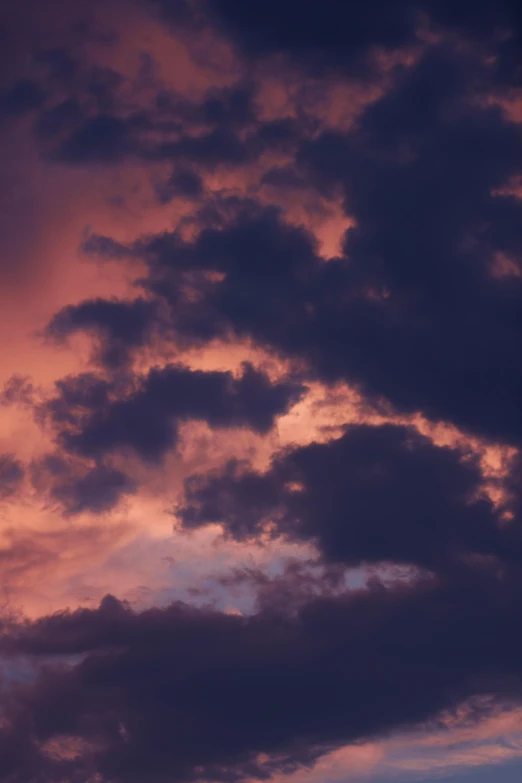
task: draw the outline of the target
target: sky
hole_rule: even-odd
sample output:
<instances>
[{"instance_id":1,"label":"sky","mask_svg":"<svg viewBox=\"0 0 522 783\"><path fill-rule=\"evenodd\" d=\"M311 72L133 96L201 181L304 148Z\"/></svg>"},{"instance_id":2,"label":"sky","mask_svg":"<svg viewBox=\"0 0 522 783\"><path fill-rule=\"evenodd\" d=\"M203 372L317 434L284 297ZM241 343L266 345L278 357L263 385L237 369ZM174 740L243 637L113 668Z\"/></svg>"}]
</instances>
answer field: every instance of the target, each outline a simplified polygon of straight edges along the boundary
<instances>
[{"instance_id":1,"label":"sky","mask_svg":"<svg viewBox=\"0 0 522 783\"><path fill-rule=\"evenodd\" d=\"M522 350L522 30L515 0L258 0L20 0L5 3L0 18L0 783L516 783L522 776Z\"/></svg>"}]
</instances>

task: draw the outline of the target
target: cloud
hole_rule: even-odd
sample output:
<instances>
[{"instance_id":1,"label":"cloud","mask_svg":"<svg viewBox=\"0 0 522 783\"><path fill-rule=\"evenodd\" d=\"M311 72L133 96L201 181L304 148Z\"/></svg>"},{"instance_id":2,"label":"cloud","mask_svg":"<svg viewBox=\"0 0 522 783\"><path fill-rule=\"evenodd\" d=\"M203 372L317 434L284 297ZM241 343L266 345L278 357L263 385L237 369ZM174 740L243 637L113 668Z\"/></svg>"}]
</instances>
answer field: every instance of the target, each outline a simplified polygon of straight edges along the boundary
<instances>
[{"instance_id":1,"label":"cloud","mask_svg":"<svg viewBox=\"0 0 522 783\"><path fill-rule=\"evenodd\" d=\"M206 421L211 426L224 428L249 427L260 433L268 433L277 417L302 395L303 387L297 383L289 381L272 384L266 376L248 364L244 364L241 377L236 378L229 372L215 372L193 371L180 365L169 365L161 369L151 369L144 379L134 378L134 386L127 395L117 382L112 383L92 374L74 376L57 383L57 395L43 405L40 415L49 417L58 428L58 440L67 451L89 458L99 458L118 449L132 448L143 460L158 460L177 443L179 422L190 420Z\"/></svg>"},{"instance_id":2,"label":"cloud","mask_svg":"<svg viewBox=\"0 0 522 783\"><path fill-rule=\"evenodd\" d=\"M209 0L207 5L220 30L231 38L248 59L282 54L304 69L318 75L333 72L360 77L374 75L376 67L375 51L379 49L390 53L419 44L422 39L422 23L430 22L438 30L455 32L476 42L490 43L492 35L497 34L496 48L500 55L496 65L497 77L500 82L515 83L520 62L517 52L521 30L517 6L513 0L480 0L472 6L464 0L453 2L425 0L400 0L392 6L384 0L372 0L363 5L338 3L334 0L326 0L319 9L312 0L299 3L299 10L291 3L281 4L271 0L255 7L247 7L238 0Z\"/></svg>"},{"instance_id":3,"label":"cloud","mask_svg":"<svg viewBox=\"0 0 522 783\"><path fill-rule=\"evenodd\" d=\"M178 230L137 241L128 252L147 261L151 272L144 285L169 305L172 315L172 326L181 338L202 342L218 337L226 337L232 328L238 336L251 336L261 341L276 343L280 334L299 328L307 296L313 301L313 286L320 282L322 260L316 254L314 239L303 229L286 224L278 208L264 207L252 200L230 198L208 205L208 210L201 215L202 228L194 242L185 241ZM104 239L96 239L97 244L101 243L113 256L112 246Z\"/></svg>"},{"instance_id":4,"label":"cloud","mask_svg":"<svg viewBox=\"0 0 522 783\"><path fill-rule=\"evenodd\" d=\"M11 754L1 754L4 775L18 781L38 770L44 781L58 774L100 774L102 778L132 783L145 777L152 782L199 779L231 780L296 768L338 745L425 720L480 691L514 697L520 686L520 634L513 620L519 611L520 587L514 575L500 581L484 572L469 572L454 582L445 580L308 600L294 617L277 610L277 596L272 609L247 618L178 604L137 614L110 596L96 609L60 614L6 632L1 640L5 651L17 649L30 657L82 655L79 664L46 668L32 686L9 695L1 746L28 748L15 766ZM64 766L54 766L45 754L45 747L63 734L70 734L93 749Z\"/></svg>"},{"instance_id":5,"label":"cloud","mask_svg":"<svg viewBox=\"0 0 522 783\"><path fill-rule=\"evenodd\" d=\"M500 191L520 170L522 131L520 125L509 120L500 107L486 101L493 77L484 59L444 44L430 47L416 63L397 72L390 88L366 108L349 132L325 132L301 143L294 165L320 193L342 188L345 211L353 223L344 235L342 255L324 264L309 233L286 225L280 210L255 206L255 201L224 200L221 217L210 208L198 216L202 229L192 241L182 239L179 231L148 237L128 248L128 253L147 262L150 272L143 285L170 307L173 327L181 338L203 342L232 333L306 362L311 375L328 382L341 379L358 386L371 400L388 399L401 413L421 412L431 419L447 421L480 437L517 445L522 431L519 400L522 390L522 368L519 357L522 276L499 276L494 271L499 252L512 260L515 268L522 249L520 199ZM218 225L207 225L209 211Z\"/></svg>"},{"instance_id":6,"label":"cloud","mask_svg":"<svg viewBox=\"0 0 522 783\"><path fill-rule=\"evenodd\" d=\"M372 51L376 46L393 51L416 42L416 23L413 4L401 1L395 4L393 10L387 3L375 0L362 6L354 4L344 5L331 0L324 3L319 14L316 4L308 1L300 5L299 12L290 2L282 7L272 0L258 7L248 9L237 0L211 0L209 5L224 30L236 41L247 56L262 56L279 53L290 56L307 69L319 72L332 69L359 76L366 75L372 64Z\"/></svg>"},{"instance_id":7,"label":"cloud","mask_svg":"<svg viewBox=\"0 0 522 783\"><path fill-rule=\"evenodd\" d=\"M77 332L83 330L87 331L92 330L100 336L99 358L103 364L114 369L125 364L132 349L141 346L146 342L147 334L153 322L156 309L155 304L141 299L128 302L114 299L108 300L100 299L86 300L77 305L69 305L54 315L44 332L45 336L60 342Z\"/></svg>"},{"instance_id":8,"label":"cloud","mask_svg":"<svg viewBox=\"0 0 522 783\"><path fill-rule=\"evenodd\" d=\"M133 125L132 121L126 122L120 118L102 114L88 119L66 139L61 142L56 152L56 158L62 162L97 163L116 163L132 150L132 142L130 138L130 133Z\"/></svg>"},{"instance_id":9,"label":"cloud","mask_svg":"<svg viewBox=\"0 0 522 783\"><path fill-rule=\"evenodd\" d=\"M50 81L54 88L47 96L28 108L40 109L34 113L33 133L43 155L51 162L74 166L116 167L128 162L150 165L165 162L180 162L180 168L191 163L206 171L212 171L227 166L237 167L257 160L268 151L276 151L295 143L303 130L286 118L265 121L259 117L260 111L256 96L257 86L244 81L240 75L233 85L223 87L209 86L201 95L185 96L156 75L156 64L152 55L146 57L148 75L145 79L142 72L127 74L75 57L66 49L43 51L37 59L40 66L42 84ZM13 101L8 94L5 99L7 108Z\"/></svg>"},{"instance_id":10,"label":"cloud","mask_svg":"<svg viewBox=\"0 0 522 783\"><path fill-rule=\"evenodd\" d=\"M204 185L201 177L196 173L187 169L183 169L178 171L175 170L164 185L158 187L158 195L163 204L168 202L177 196L189 199L198 199L203 193Z\"/></svg>"},{"instance_id":11,"label":"cloud","mask_svg":"<svg viewBox=\"0 0 522 783\"><path fill-rule=\"evenodd\" d=\"M122 495L134 492L136 488L134 483L130 478L120 471L102 464L98 464L79 477L65 475L65 481L57 482L51 491L52 497L61 502L67 515L76 515L86 511L99 514L116 506Z\"/></svg>"},{"instance_id":12,"label":"cloud","mask_svg":"<svg viewBox=\"0 0 522 783\"><path fill-rule=\"evenodd\" d=\"M480 493L482 477L476 461L462 461L463 455L453 449L437 447L415 430L391 425L376 426L356 425L348 428L344 437L322 444L314 443L294 450L288 449L275 459L266 474L256 473L232 462L223 472L190 477L185 483L186 505L178 512L187 528L214 523L222 524L226 533L240 540L259 535L269 521L274 533L294 539L315 542L326 560L353 565L381 562L407 563L429 569L447 567L453 560L470 555L497 557L502 561L519 558L522 552L518 523L507 529L500 529L500 520L491 503Z\"/></svg>"},{"instance_id":13,"label":"cloud","mask_svg":"<svg viewBox=\"0 0 522 783\"><path fill-rule=\"evenodd\" d=\"M327 780L333 753L339 780L349 764L383 777L471 767L482 759L517 758L519 749L492 743L480 727L508 703L521 705L520 517L522 234L520 190L522 139L519 111L520 27L513 0L291 3L202 0L66 3L23 0L9 9L0 72L0 116L5 192L2 202L3 366L0 457L1 679L0 779L9 783L178 783L303 777L321 759L311 778ZM448 718L471 705L467 734Z\"/></svg>"},{"instance_id":14,"label":"cloud","mask_svg":"<svg viewBox=\"0 0 522 783\"><path fill-rule=\"evenodd\" d=\"M146 164L169 162L191 163L211 172L224 167L236 167L254 162L267 152L280 150L295 144L300 133L296 127L284 122L250 122L246 132L241 132L233 118L216 110L215 114L206 108L212 100L208 99L189 107L174 103L171 109L168 100L163 108L143 108L123 116L105 112L93 114L69 102L58 105L39 119L37 126L40 135L47 144L50 160L60 163L81 166L97 165L114 166L130 161Z\"/></svg>"},{"instance_id":15,"label":"cloud","mask_svg":"<svg viewBox=\"0 0 522 783\"><path fill-rule=\"evenodd\" d=\"M39 107L43 102L45 96L38 83L27 79L19 79L9 89L0 94L0 117L7 117L20 115Z\"/></svg>"},{"instance_id":16,"label":"cloud","mask_svg":"<svg viewBox=\"0 0 522 783\"><path fill-rule=\"evenodd\" d=\"M11 454L0 454L0 499L5 499L14 493L20 485L24 477L24 469L20 462Z\"/></svg>"},{"instance_id":17,"label":"cloud","mask_svg":"<svg viewBox=\"0 0 522 783\"><path fill-rule=\"evenodd\" d=\"M517 258L520 251L520 201L493 194L519 167L522 140L521 127L507 121L498 107L483 108L467 90L471 79L480 77L480 69L469 71L469 62L442 50L429 53L394 89L366 110L352 134L326 136L313 142L304 154L319 180L342 183L347 207L357 226L347 232L344 250L350 265L340 272L347 290L360 287L384 293L380 301L364 302L357 296L357 316L345 311L346 319L341 323L342 300L323 312L323 327L329 335L329 344L322 342L319 357L325 372L344 372L362 382L369 391L386 396L402 409L420 409L433 418L443 418L486 437L517 443L521 431L518 402L522 374L516 346L520 339L519 307L522 291L518 277L495 283L487 267L500 249Z\"/></svg>"}]
</instances>

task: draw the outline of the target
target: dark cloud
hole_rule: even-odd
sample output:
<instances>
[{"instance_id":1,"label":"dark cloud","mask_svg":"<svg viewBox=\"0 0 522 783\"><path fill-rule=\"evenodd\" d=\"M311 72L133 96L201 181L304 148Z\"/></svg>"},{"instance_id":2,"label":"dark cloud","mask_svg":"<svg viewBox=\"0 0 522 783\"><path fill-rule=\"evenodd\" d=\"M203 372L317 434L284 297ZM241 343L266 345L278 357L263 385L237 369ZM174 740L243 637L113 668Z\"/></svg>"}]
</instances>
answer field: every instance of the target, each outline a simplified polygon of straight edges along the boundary
<instances>
[{"instance_id":1,"label":"dark cloud","mask_svg":"<svg viewBox=\"0 0 522 783\"><path fill-rule=\"evenodd\" d=\"M358 225L347 233L344 250L349 265L338 271L346 289L384 293L379 302L358 298L348 309L341 298L331 297L328 311L323 311L322 327L329 344L318 342L314 353L326 372L343 372L362 383L368 391L386 396L404 410L421 409L431 417L447 419L487 437L519 443L522 429L518 400L522 389L522 368L517 347L521 338L522 277L495 278L491 271L498 253L517 259L522 248L520 200L498 192L520 169L522 158L522 134L520 126L509 122L498 107L480 105L480 90L468 91L474 79L488 79L481 67L444 49L428 53L418 65L399 79L394 89L368 108L353 131L345 135L324 135L302 151L318 182L342 184L348 210Z\"/></svg>"},{"instance_id":2,"label":"dark cloud","mask_svg":"<svg viewBox=\"0 0 522 783\"><path fill-rule=\"evenodd\" d=\"M266 150L283 148L295 143L304 130L288 118L271 121L260 120L257 99L258 84L240 76L232 85L222 87L210 86L201 96L190 98L168 87L158 75L153 53L142 53L140 68L132 75L125 76L112 68L100 66L84 47L78 52L71 48L45 49L31 57L32 70L37 74L34 80L22 79L0 94L0 113L19 113L30 108L36 109L33 130L42 155L52 162L75 166L118 165L128 160L149 164L159 161L179 162L213 170L221 166L238 166L258 159Z\"/></svg>"},{"instance_id":3,"label":"dark cloud","mask_svg":"<svg viewBox=\"0 0 522 783\"><path fill-rule=\"evenodd\" d=\"M105 37L79 23L69 47L36 49L26 71L1 84L1 118L28 115L43 158L63 166L108 167L131 161L149 169L159 200L192 199L194 214L177 229L125 244L91 233L81 247L87 255L145 265L136 302L94 299L59 310L47 327L46 336L61 341L80 331L94 334L97 370L60 379L50 397L17 375L3 388L1 403L30 406L55 437L56 453L35 461L28 469L33 488L70 517L86 512L101 516L138 488L111 460L112 453L130 450L151 465L177 445L180 423L197 420L225 430L244 426L265 434L313 381L346 381L383 410L422 414L499 444L522 444L522 267L522 201L513 193L522 169L522 131L501 106L512 99L520 66L520 28L513 0L397 0L244 3L239 0L155 1L141 4L160 11L171 25L184 25L183 46L205 67L212 61L206 43L222 33L239 56L235 85L210 89L196 100L179 95L162 84L152 56L144 55L134 79L92 62L83 43ZM264 541L269 534L316 546L318 553L274 578L247 568L215 579L223 590L245 581L258 592L254 614L242 617L181 604L139 612L109 596L98 609L62 613L31 622L2 621L0 652L34 666L30 679L2 682L0 780L9 783L88 783L186 783L193 780L236 781L291 771L346 743L372 740L426 722L478 695L491 695L496 703L521 700L520 454L498 486L507 496L499 509L486 497L476 455L437 446L411 428L350 426L337 441L290 448L275 457L263 475L240 462L188 480L180 516L186 530L218 521L232 539ZM295 363L300 373L275 382L247 363L240 373L195 371L178 364L134 375L131 360L159 338L177 348L241 338ZM290 225L283 209L256 202L257 197L305 209L303 194L330 201L338 198L351 222L337 257L324 260L310 231ZM46 545L22 535L0 554L8 569L21 574L27 562L58 562L61 534ZM349 127L325 128L322 99L342 82L364 105ZM247 167L249 198L210 191L205 173ZM27 470L12 455L0 458L0 495L7 499L18 490ZM289 115L266 121L271 81L278 78L289 98ZM349 567L375 574L364 589L348 591ZM398 583L376 577L397 567L409 574ZM158 186L159 167L169 179Z\"/></svg>"},{"instance_id":4,"label":"dark cloud","mask_svg":"<svg viewBox=\"0 0 522 783\"><path fill-rule=\"evenodd\" d=\"M47 78L62 85L73 84L77 84L81 71L80 63L77 56L70 50L64 46L58 46L54 47L41 49L33 54L32 60L43 68Z\"/></svg>"},{"instance_id":5,"label":"dark cloud","mask_svg":"<svg viewBox=\"0 0 522 783\"><path fill-rule=\"evenodd\" d=\"M197 3L192 0L144 0L144 5L150 9L159 13L162 19L170 24L182 26L189 26L197 29L206 26L201 17L201 8Z\"/></svg>"},{"instance_id":6,"label":"dark cloud","mask_svg":"<svg viewBox=\"0 0 522 783\"><path fill-rule=\"evenodd\" d=\"M176 232L137 244L133 250L147 259L151 270L148 285L151 291L165 299L172 309L174 327L180 335L198 341L228 334L231 329L241 336L250 335L265 342L277 342L278 336L289 328L298 329L302 324L302 310L308 298L314 295L306 289L316 281L320 263L315 253L315 244L305 230L286 225L277 209L260 207L252 203L238 202L231 210L231 217L221 225L204 229L194 243L185 243ZM205 294L200 304L195 304L185 297L180 283L185 280ZM218 281L208 273L222 275Z\"/></svg>"},{"instance_id":7,"label":"dark cloud","mask_svg":"<svg viewBox=\"0 0 522 783\"><path fill-rule=\"evenodd\" d=\"M227 129L216 128L201 136L184 135L180 139L170 142L164 142L151 152L151 158L163 160L183 160L201 164L207 168L212 169L219 165L225 165L229 164L236 165L247 163L252 157L248 148L238 135Z\"/></svg>"},{"instance_id":8,"label":"dark cloud","mask_svg":"<svg viewBox=\"0 0 522 783\"><path fill-rule=\"evenodd\" d=\"M291 166L279 166L269 170L262 176L262 184L267 185L271 185L280 188L303 190L307 188L306 179L301 175Z\"/></svg>"},{"instance_id":9,"label":"dark cloud","mask_svg":"<svg viewBox=\"0 0 522 783\"><path fill-rule=\"evenodd\" d=\"M69 378L57 384L58 394L44 405L43 412L50 417L59 431L59 440L68 451L87 457L99 457L119 448L132 448L145 460L159 460L168 449L176 445L178 423L188 420L202 420L214 427L249 427L260 433L268 433L277 416L285 412L304 390L299 384L290 381L272 384L264 374L245 363L241 377L236 378L229 372L211 372L195 371L176 365L150 371L142 381L136 378L130 391L90 374Z\"/></svg>"},{"instance_id":10,"label":"dark cloud","mask_svg":"<svg viewBox=\"0 0 522 783\"><path fill-rule=\"evenodd\" d=\"M93 331L100 336L99 358L107 367L116 368L126 363L131 350L144 344L154 321L157 308L155 304L142 299L130 301L94 299L82 302L78 305L71 305L57 312L46 328L45 335L60 342L78 331Z\"/></svg>"},{"instance_id":11,"label":"dark cloud","mask_svg":"<svg viewBox=\"0 0 522 783\"><path fill-rule=\"evenodd\" d=\"M62 48L44 49L35 53L31 58L32 69L39 74L39 82L34 82L40 92L45 84L46 100L40 100L41 107L35 118L34 131L36 138L45 154L56 162L110 163L123 158L132 149L132 136L139 121L135 116L121 117L115 111L121 99L121 88L124 84L124 79L117 71L91 62L85 52L73 53L72 49Z\"/></svg>"},{"instance_id":12,"label":"dark cloud","mask_svg":"<svg viewBox=\"0 0 522 783\"><path fill-rule=\"evenodd\" d=\"M411 44L416 40L416 21L414 4L405 0L391 4L383 0L372 0L366 3L327 1L319 5L313 0L297 3L289 1L281 3L272 0L249 7L237 0L209 0L208 4L219 26L238 43L243 53L249 57L283 53L298 61L301 66L320 72L332 68L365 76L371 63L372 49L377 46L393 51Z\"/></svg>"},{"instance_id":13,"label":"dark cloud","mask_svg":"<svg viewBox=\"0 0 522 783\"><path fill-rule=\"evenodd\" d=\"M482 0L474 4L466 0L455 2L451 0L430 0L426 4L432 22L445 32L448 28L458 35L470 38L490 47L495 52L495 80L501 85L517 86L522 76L521 46L522 42L522 27L517 0Z\"/></svg>"},{"instance_id":14,"label":"dark cloud","mask_svg":"<svg viewBox=\"0 0 522 783\"><path fill-rule=\"evenodd\" d=\"M5 406L16 404L32 404L34 397L34 388L29 377L15 374L6 381L0 395L0 405Z\"/></svg>"},{"instance_id":15,"label":"dark cloud","mask_svg":"<svg viewBox=\"0 0 522 783\"><path fill-rule=\"evenodd\" d=\"M282 218L280 210L274 207L265 208L252 201L233 199L203 205L199 218L204 227L194 243L185 241L177 231L139 240L131 247L126 247L106 237L91 235L82 246L89 255L99 255L105 259L145 258L151 273L141 283L170 307L170 325L179 339L200 342L219 336L224 337L234 330L241 335L251 335L264 342L272 340L276 345L282 332L306 326L303 320L303 309L317 294L315 287L324 265L317 255L314 241L305 230L287 225Z\"/></svg>"},{"instance_id":16,"label":"dark cloud","mask_svg":"<svg viewBox=\"0 0 522 783\"><path fill-rule=\"evenodd\" d=\"M158 197L162 203L168 203L174 198L179 197L192 200L197 200L203 195L204 187L202 178L195 172L185 169L175 170L167 182L157 187Z\"/></svg>"},{"instance_id":17,"label":"dark cloud","mask_svg":"<svg viewBox=\"0 0 522 783\"><path fill-rule=\"evenodd\" d=\"M63 504L66 514L74 515L87 511L94 513L99 513L109 510L117 505L122 496L135 491L135 484L124 474L120 471L101 464L96 466L80 477L64 483L57 484L52 491L52 496Z\"/></svg>"},{"instance_id":18,"label":"dark cloud","mask_svg":"<svg viewBox=\"0 0 522 783\"><path fill-rule=\"evenodd\" d=\"M68 456L57 453L50 453L32 462L30 471L32 486L39 496L54 504L60 505L65 516L70 517L86 512L100 514L113 509L124 496L134 493L136 489L135 483L123 472L101 462L97 462L94 466L78 459L72 459Z\"/></svg>"},{"instance_id":19,"label":"dark cloud","mask_svg":"<svg viewBox=\"0 0 522 783\"><path fill-rule=\"evenodd\" d=\"M131 257L132 253L127 247L111 238L93 233L89 234L80 246L81 251L88 256L96 257L103 260L123 260Z\"/></svg>"},{"instance_id":20,"label":"dark cloud","mask_svg":"<svg viewBox=\"0 0 522 783\"><path fill-rule=\"evenodd\" d=\"M24 477L24 470L22 464L11 454L0 454L0 499L4 499L16 492Z\"/></svg>"},{"instance_id":21,"label":"dark cloud","mask_svg":"<svg viewBox=\"0 0 522 783\"><path fill-rule=\"evenodd\" d=\"M133 143L131 138L132 120L125 120L115 116L102 114L88 119L68 137L60 143L55 154L57 160L67 163L116 163L122 161L133 149Z\"/></svg>"},{"instance_id":22,"label":"dark cloud","mask_svg":"<svg viewBox=\"0 0 522 783\"><path fill-rule=\"evenodd\" d=\"M74 45L75 34L71 31L71 40L69 48L61 47L39 50L31 58L33 66L38 66L46 83L55 89L66 89L73 96L78 99L90 99L91 106L101 111L106 111L114 108L117 94L124 81L122 75L113 69L94 62L88 55L88 50L83 44ZM83 38L82 44L86 43L85 36L79 30L79 38ZM107 40L107 45L112 42ZM102 43L99 39L96 43Z\"/></svg>"},{"instance_id":23,"label":"dark cloud","mask_svg":"<svg viewBox=\"0 0 522 783\"><path fill-rule=\"evenodd\" d=\"M73 60L68 51L48 52L39 59L46 78L41 81L52 86L46 103L36 115L34 131L43 154L52 161L72 165L116 165L130 159L146 164L158 161L181 161L212 170L219 166L240 165L257 159L267 149L277 149L296 141L301 134L296 125L286 121L259 121L254 85L240 81L230 87L210 87L199 100L189 99L166 88L156 76L153 57L147 57L146 97L138 74L133 82L112 69ZM6 94L6 110L13 100ZM134 101L128 98L129 91L135 95Z\"/></svg>"},{"instance_id":24,"label":"dark cloud","mask_svg":"<svg viewBox=\"0 0 522 783\"><path fill-rule=\"evenodd\" d=\"M86 118L80 115L74 102L67 101L42 114L38 121L37 130L42 137L60 133L70 124L77 126L70 132L66 133L56 147L51 149L50 156L52 160L75 165L103 164L116 165L130 158L144 163L167 161L190 163L211 171L221 166L237 166L253 162L266 150L283 148L295 143L298 133L292 123L278 122L259 123L250 133L241 134L236 131L233 120L228 124L220 119L215 121L215 126L202 133L193 132L200 126L200 120L194 119L194 128L189 120L173 113L172 120L178 127L165 123L145 111L124 117L108 114L99 114ZM159 141L150 141L155 134Z\"/></svg>"},{"instance_id":25,"label":"dark cloud","mask_svg":"<svg viewBox=\"0 0 522 783\"><path fill-rule=\"evenodd\" d=\"M519 559L522 553L522 541L519 521L504 529L491 504L481 492L482 475L474 460L448 448L439 448L413 430L389 425L375 427L351 426L343 437L325 444L314 444L290 451L277 458L266 474L251 472L233 463L222 473L191 477L185 483L186 505L179 514L187 528L218 522L222 524L226 532L239 540L259 535L267 521L271 521L277 534L300 540L313 541L327 560L352 565L380 562L408 563L429 569L453 566L458 559L470 555L492 556L502 560Z\"/></svg>"},{"instance_id":26,"label":"dark cloud","mask_svg":"<svg viewBox=\"0 0 522 783\"><path fill-rule=\"evenodd\" d=\"M93 373L85 373L75 376L69 376L56 382L56 394L52 399L46 402L42 410L37 413L41 418L48 414L54 423L63 425L76 423L79 417L88 416L91 411L103 409L110 404L111 383Z\"/></svg>"},{"instance_id":27,"label":"dark cloud","mask_svg":"<svg viewBox=\"0 0 522 783\"><path fill-rule=\"evenodd\" d=\"M466 0L400 0L390 3L385 0L371 0L363 4L353 1L327 0L319 4L314 0L305 0L301 2L268 0L261 4L247 5L238 0L208 0L206 6L218 28L232 39L247 58L281 54L296 62L303 68L318 74L333 71L367 77L376 71L375 48L391 53L420 42L420 27L428 22L438 31L449 32L482 44L492 44L499 57L495 65L497 79L502 83L515 84L520 77L520 47L521 26L518 5L514 0L480 0L473 2Z\"/></svg>"},{"instance_id":28,"label":"dark cloud","mask_svg":"<svg viewBox=\"0 0 522 783\"><path fill-rule=\"evenodd\" d=\"M250 124L256 120L256 110L254 102L254 91L252 85L235 85L230 88L213 89L209 91L200 107L195 108L196 113L204 124L218 126L223 126L227 128L236 127L240 128Z\"/></svg>"},{"instance_id":29,"label":"dark cloud","mask_svg":"<svg viewBox=\"0 0 522 783\"><path fill-rule=\"evenodd\" d=\"M451 422L482 437L517 445L522 435L522 367L519 347L522 340L522 275L496 273L498 258L507 257L517 270L522 248L522 201L504 190L522 168L522 131L520 125L508 120L501 108L487 101L492 75L484 60L443 45L430 48L416 65L398 71L393 86L379 99L369 105L348 133L322 133L302 144L294 168L297 178L325 193L341 187L346 211L356 223L345 235L342 256L324 264L306 231L287 227L276 209L236 205L221 222L202 231L193 243L185 243L176 232L142 240L126 251L147 261L151 271L146 286L170 305L173 328L186 340L204 341L235 332L290 355L306 359L312 373L328 382L343 378L374 399L387 398L397 409ZM110 239L97 240L110 255Z\"/></svg>"},{"instance_id":30,"label":"dark cloud","mask_svg":"<svg viewBox=\"0 0 522 783\"><path fill-rule=\"evenodd\" d=\"M520 583L514 575L499 579L480 571L461 575L459 581L429 581L387 590L381 586L336 597L310 598L291 616L275 605L247 618L191 608L182 604L136 613L109 596L97 610L82 610L46 618L3 635L2 647L31 656L82 655L81 663L44 669L35 683L12 691L5 703L0 743L10 752L0 754L2 775L14 783L31 779L37 771L42 782L75 773L81 781L98 771L102 779L128 783L197 780L239 780L249 777L264 777L278 769L289 771L340 744L372 737L395 728L421 722L479 692L499 699L516 698L520 691L522 640L516 618L520 610ZM42 750L63 734L83 738L85 750L73 760L53 760Z\"/></svg>"},{"instance_id":31,"label":"dark cloud","mask_svg":"<svg viewBox=\"0 0 522 783\"><path fill-rule=\"evenodd\" d=\"M38 83L27 79L20 79L13 84L9 89L0 93L0 117L5 116L12 116L20 115L40 107L45 99L43 91Z\"/></svg>"},{"instance_id":32,"label":"dark cloud","mask_svg":"<svg viewBox=\"0 0 522 783\"><path fill-rule=\"evenodd\" d=\"M41 112L35 123L35 130L39 138L44 140L66 132L73 126L82 121L82 110L79 102L76 98L70 97L57 103Z\"/></svg>"}]
</instances>

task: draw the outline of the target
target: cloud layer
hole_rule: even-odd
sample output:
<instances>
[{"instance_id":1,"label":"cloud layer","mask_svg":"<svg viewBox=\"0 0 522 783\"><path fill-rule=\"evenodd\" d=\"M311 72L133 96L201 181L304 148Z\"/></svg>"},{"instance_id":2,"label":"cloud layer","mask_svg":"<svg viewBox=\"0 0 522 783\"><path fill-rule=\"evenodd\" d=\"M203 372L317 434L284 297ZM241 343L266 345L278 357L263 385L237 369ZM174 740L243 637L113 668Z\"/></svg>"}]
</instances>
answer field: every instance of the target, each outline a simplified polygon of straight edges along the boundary
<instances>
[{"instance_id":1,"label":"cloud layer","mask_svg":"<svg viewBox=\"0 0 522 783\"><path fill-rule=\"evenodd\" d=\"M191 781L374 781L456 773L488 763L520 763L521 644L520 632L522 320L522 116L520 22L512 0L321 2L210 0L126 0L41 6L26 0L3 14L0 82L1 191L0 270L2 355L0 417L0 783L187 783Z\"/></svg>"}]
</instances>

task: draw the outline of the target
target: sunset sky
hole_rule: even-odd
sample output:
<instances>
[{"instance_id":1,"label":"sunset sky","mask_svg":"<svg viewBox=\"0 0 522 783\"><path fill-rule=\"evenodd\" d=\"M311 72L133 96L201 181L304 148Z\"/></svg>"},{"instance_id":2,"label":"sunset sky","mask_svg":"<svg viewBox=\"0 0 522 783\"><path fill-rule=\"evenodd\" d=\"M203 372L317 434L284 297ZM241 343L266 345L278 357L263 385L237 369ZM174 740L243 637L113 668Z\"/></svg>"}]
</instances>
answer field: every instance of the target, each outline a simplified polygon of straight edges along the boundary
<instances>
[{"instance_id":1,"label":"sunset sky","mask_svg":"<svg viewBox=\"0 0 522 783\"><path fill-rule=\"evenodd\" d=\"M519 783L522 776L522 28L515 0L6 0L0 20L0 783Z\"/></svg>"}]
</instances>

